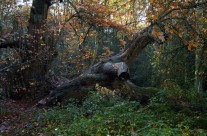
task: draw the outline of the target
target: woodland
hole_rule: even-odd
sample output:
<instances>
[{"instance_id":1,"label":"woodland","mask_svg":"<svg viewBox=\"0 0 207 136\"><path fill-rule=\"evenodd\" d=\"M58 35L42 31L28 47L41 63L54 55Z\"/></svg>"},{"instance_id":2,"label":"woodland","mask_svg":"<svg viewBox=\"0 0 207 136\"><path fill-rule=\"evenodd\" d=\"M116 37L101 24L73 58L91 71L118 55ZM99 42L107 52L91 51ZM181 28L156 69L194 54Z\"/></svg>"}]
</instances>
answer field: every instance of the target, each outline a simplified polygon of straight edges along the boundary
<instances>
[{"instance_id":1,"label":"woodland","mask_svg":"<svg viewBox=\"0 0 207 136\"><path fill-rule=\"evenodd\" d=\"M207 0L22 0L0 0L0 7L0 132L1 136L32 136L51 136L88 136L92 135L99 136L170 136L195 136L207 136L207 130L207 4Z\"/></svg>"}]
</instances>

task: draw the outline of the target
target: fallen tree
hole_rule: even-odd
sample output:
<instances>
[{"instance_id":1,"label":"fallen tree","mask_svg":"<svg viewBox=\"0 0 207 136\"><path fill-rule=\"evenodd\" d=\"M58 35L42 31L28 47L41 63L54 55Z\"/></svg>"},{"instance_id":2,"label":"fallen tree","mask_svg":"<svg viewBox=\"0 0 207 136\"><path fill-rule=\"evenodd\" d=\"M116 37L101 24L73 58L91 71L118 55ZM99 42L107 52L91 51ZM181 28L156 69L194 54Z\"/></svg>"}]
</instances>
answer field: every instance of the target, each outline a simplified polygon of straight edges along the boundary
<instances>
[{"instance_id":1,"label":"fallen tree","mask_svg":"<svg viewBox=\"0 0 207 136\"><path fill-rule=\"evenodd\" d=\"M161 42L160 39L154 37L152 34L154 24L150 25L135 35L132 41L128 44L128 48L124 52L111 57L102 61L101 61L94 65L85 72L80 75L74 79L68 80L57 87L49 92L51 93L43 99L38 102L37 106L45 105L49 105L56 102L58 100L65 98L73 98L82 99L88 92L90 90L95 87L97 83L101 86L109 88L112 90L120 90L119 94L122 96L141 101L146 102L153 93L157 91L157 89L149 87L145 88L146 87L139 87L135 85L129 81L129 71L127 65L131 63L136 57L146 46L155 42Z\"/></svg>"}]
</instances>

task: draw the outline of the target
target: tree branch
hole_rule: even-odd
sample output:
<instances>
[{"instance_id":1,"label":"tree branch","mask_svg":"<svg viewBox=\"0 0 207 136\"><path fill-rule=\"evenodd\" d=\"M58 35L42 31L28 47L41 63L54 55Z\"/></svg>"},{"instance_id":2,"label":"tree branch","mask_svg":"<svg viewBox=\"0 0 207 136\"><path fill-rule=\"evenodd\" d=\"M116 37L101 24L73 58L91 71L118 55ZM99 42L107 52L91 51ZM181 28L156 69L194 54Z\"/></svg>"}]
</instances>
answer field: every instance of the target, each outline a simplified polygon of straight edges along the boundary
<instances>
[{"instance_id":1,"label":"tree branch","mask_svg":"<svg viewBox=\"0 0 207 136\"><path fill-rule=\"evenodd\" d=\"M128 64L132 62L136 57L145 47L151 43L153 43L155 40L153 36L151 35L153 27L153 25L150 25L140 32L136 34L134 39L128 44L128 48L125 51L121 56L121 58L122 56L127 64Z\"/></svg>"}]
</instances>

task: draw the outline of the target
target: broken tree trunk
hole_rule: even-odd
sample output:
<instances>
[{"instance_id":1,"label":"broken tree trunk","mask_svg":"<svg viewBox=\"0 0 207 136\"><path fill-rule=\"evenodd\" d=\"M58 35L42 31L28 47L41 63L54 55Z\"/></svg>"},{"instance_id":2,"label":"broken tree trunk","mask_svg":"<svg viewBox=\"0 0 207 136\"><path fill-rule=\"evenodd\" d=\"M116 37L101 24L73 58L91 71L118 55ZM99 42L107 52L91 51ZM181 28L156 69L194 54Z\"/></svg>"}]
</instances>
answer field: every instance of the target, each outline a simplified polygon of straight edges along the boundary
<instances>
[{"instance_id":1,"label":"broken tree trunk","mask_svg":"<svg viewBox=\"0 0 207 136\"><path fill-rule=\"evenodd\" d=\"M122 53L116 55L102 61L96 64L90 68L85 72L79 76L60 85L53 90L51 90L50 94L43 99L39 101L37 105L40 106L45 105L49 105L53 103L57 100L65 98L73 98L82 99L92 87L94 89L97 83L101 86L106 87L112 89L119 89L122 96L137 100L143 101L147 101L156 89L150 88L145 88L139 87L128 81L129 77L129 71L127 65L131 63L142 50L148 45L156 41L151 34L154 25L150 25L140 32L136 34L133 40L128 44L128 48ZM89 87L90 89L85 89Z\"/></svg>"}]
</instances>

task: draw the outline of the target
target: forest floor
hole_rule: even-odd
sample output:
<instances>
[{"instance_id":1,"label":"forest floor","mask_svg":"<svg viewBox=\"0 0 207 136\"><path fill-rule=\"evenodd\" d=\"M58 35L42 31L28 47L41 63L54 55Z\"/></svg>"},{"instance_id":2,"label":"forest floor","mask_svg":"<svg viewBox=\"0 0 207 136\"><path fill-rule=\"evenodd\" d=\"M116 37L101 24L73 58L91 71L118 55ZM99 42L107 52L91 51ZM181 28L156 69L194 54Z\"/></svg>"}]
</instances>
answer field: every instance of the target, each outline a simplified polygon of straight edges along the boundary
<instances>
[{"instance_id":1,"label":"forest floor","mask_svg":"<svg viewBox=\"0 0 207 136\"><path fill-rule=\"evenodd\" d=\"M29 128L31 124L31 121L34 120L35 114L35 108L34 104L38 101L34 100L30 100L24 99L17 101L16 101L9 99L2 99L4 100L0 100L0 134L7 135L19 134L22 133L18 131L24 131L24 128Z\"/></svg>"},{"instance_id":2,"label":"forest floor","mask_svg":"<svg viewBox=\"0 0 207 136\"><path fill-rule=\"evenodd\" d=\"M63 105L45 109L46 108L39 109L35 107L37 100L25 99L16 101L9 99L0 99L0 136L48 136L52 135L79 136L96 135L100 136L111 135L131 135L136 136L155 135L170 136L168 135L177 136L185 136L189 135L196 136L207 136L207 112L196 110L197 111L192 110L188 107L184 107L180 109L176 109L172 106L177 102L182 102L195 103L205 105L207 105L207 93L201 94L194 92L188 92L178 89L171 90L162 90L150 99L150 103L146 105L142 105L137 101L133 101L116 96L110 97L99 92L90 92L83 102L78 104L76 100L67 100L65 105Z\"/></svg>"}]
</instances>

